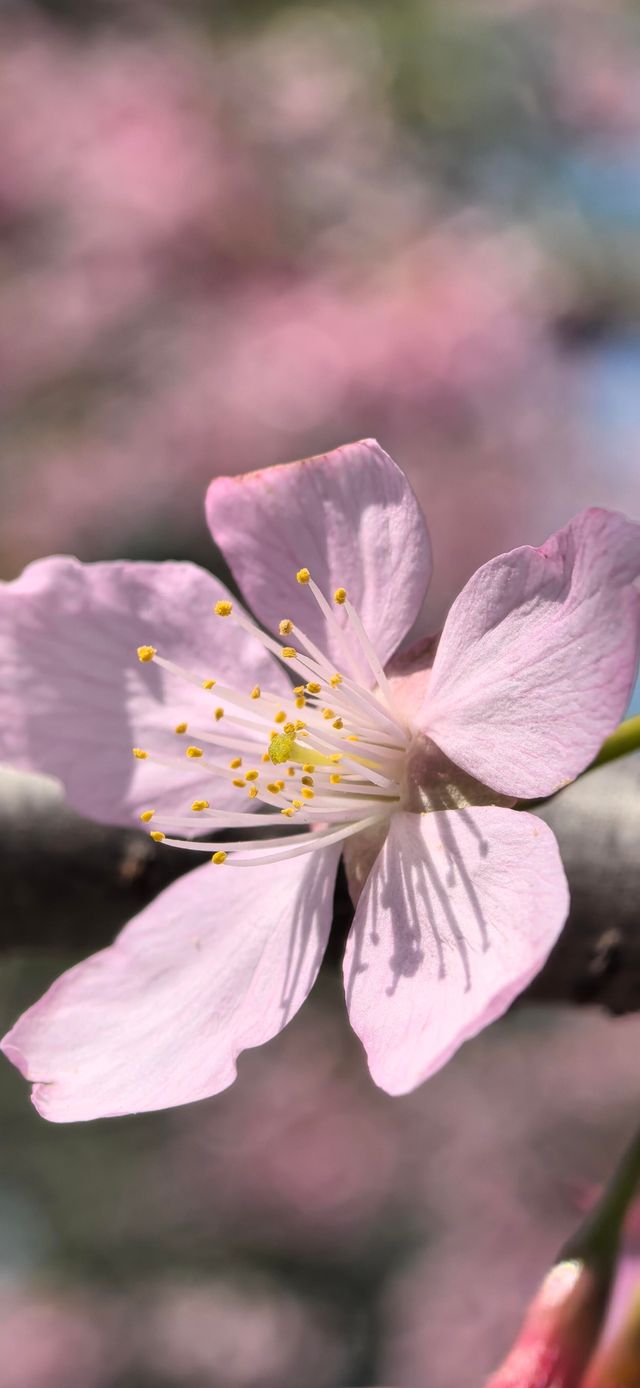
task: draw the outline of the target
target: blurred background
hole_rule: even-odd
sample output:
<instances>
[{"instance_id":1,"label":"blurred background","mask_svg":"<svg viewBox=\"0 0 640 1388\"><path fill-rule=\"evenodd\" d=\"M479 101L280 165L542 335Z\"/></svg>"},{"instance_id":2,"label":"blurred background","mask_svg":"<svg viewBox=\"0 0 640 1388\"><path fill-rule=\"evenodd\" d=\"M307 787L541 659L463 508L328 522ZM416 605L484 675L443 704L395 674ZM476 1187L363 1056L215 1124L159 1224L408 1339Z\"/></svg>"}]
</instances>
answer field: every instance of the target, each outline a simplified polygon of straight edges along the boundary
<instances>
[{"instance_id":1,"label":"blurred background","mask_svg":"<svg viewBox=\"0 0 640 1388\"><path fill-rule=\"evenodd\" d=\"M268 466L373 433L409 474L432 527L436 570L424 623L433 629L462 582L484 558L520 542L539 542L583 505L600 504L640 514L640 5L611 0L351 0L346 4L261 0L0 0L0 577L8 579L41 553L74 552L84 559L189 557L220 569L203 522L202 494L212 475ZM243 1059L236 1088L217 1100L178 1112L67 1129L49 1128L31 1112L24 1084L3 1066L0 1162L0 1359L3 1388L330 1388L393 1384L400 1388L475 1388L505 1350L527 1297L574 1223L583 1192L602 1181L637 1116L640 1021L528 1007L499 1023L418 1094L394 1102L373 1090L343 1017L337 981L328 973L306 1011L268 1049ZM2 961L0 1003L6 1024L70 961L56 950Z\"/></svg>"}]
</instances>

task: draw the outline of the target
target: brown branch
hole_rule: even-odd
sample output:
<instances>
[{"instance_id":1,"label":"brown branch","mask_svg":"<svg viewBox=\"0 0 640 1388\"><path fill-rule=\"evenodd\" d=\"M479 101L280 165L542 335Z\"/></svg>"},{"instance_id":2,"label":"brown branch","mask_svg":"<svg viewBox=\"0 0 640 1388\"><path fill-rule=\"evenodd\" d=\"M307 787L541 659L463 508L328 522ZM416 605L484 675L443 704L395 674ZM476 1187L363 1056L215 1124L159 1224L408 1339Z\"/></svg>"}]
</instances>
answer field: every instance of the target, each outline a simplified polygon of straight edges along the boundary
<instances>
[{"instance_id":1,"label":"brown branch","mask_svg":"<svg viewBox=\"0 0 640 1388\"><path fill-rule=\"evenodd\" d=\"M627 758L592 771L536 811L552 827L558 839L571 890L572 905L568 923L547 964L527 994L534 999L597 1003L616 1015L640 1009L640 753Z\"/></svg>"},{"instance_id":2,"label":"brown branch","mask_svg":"<svg viewBox=\"0 0 640 1388\"><path fill-rule=\"evenodd\" d=\"M189 855L156 846L145 833L100 827L70 812L54 784L0 772L0 950L25 952L37 948L56 949L81 957L110 943L119 928L170 882L194 864ZM551 825L558 837L572 892L571 917L547 965L526 994L532 999L598 1004L616 1014L640 1009L640 759L638 755L593 771L536 811ZM336 894L336 920L329 960L335 964L352 915L342 878Z\"/></svg>"}]
</instances>

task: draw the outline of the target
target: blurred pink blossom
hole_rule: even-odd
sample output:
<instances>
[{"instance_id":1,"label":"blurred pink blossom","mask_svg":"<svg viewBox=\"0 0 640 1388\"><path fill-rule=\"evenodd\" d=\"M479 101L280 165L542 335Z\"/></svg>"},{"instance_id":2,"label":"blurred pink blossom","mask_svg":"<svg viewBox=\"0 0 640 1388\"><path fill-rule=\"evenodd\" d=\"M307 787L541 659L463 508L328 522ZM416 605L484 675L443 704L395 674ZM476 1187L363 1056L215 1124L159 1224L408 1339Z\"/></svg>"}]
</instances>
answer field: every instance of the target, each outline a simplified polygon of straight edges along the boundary
<instances>
[{"instance_id":1,"label":"blurred pink blossom","mask_svg":"<svg viewBox=\"0 0 640 1388\"><path fill-rule=\"evenodd\" d=\"M118 1349L111 1333L113 1327L92 1298L43 1290L16 1288L0 1289L0 1359L3 1388L104 1388L111 1383L118 1366Z\"/></svg>"}]
</instances>

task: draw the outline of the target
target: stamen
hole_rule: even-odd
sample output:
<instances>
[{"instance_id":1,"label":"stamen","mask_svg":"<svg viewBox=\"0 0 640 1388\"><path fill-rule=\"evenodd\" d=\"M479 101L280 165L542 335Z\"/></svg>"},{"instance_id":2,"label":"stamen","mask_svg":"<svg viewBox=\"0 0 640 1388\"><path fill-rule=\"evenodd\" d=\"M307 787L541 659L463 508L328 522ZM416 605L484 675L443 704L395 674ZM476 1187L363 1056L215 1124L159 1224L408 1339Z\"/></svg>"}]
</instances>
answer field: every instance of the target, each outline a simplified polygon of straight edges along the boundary
<instances>
[{"instance_id":1,"label":"stamen","mask_svg":"<svg viewBox=\"0 0 640 1388\"><path fill-rule=\"evenodd\" d=\"M349 603L345 589L334 590L334 603L344 608L348 626L344 627L305 567L295 575L300 584L308 586L329 625L342 642L350 671L354 635L378 686L375 692L357 676L338 672L323 651L287 617L278 624L279 637L293 637L295 645L282 645L227 599L214 604L218 616L229 617L279 659L289 662L305 681L292 688L290 702L282 705L283 694L263 693L259 685L244 694L158 655L154 646L138 647L139 658L146 663L154 660L167 671L208 692L215 687L220 704L212 712L216 724L224 717L230 735L201 731L198 719L192 725L194 742L184 750L187 761L198 762L198 771L220 776L266 812L256 817L251 805L245 810L218 810L205 799L191 801L191 818L169 817L154 820L153 839L193 851L210 851L216 864L230 860L240 866L276 862L358 833L369 825L386 822L400 800L408 732L394 710L385 674L357 613ZM264 830L266 820L281 822L296 815L302 833L256 841L245 838L225 845L167 838L165 833L183 829L196 833L204 821L220 827ZM156 764L184 768L185 762L133 749L134 756ZM261 785L257 763L282 767L282 778ZM209 743L231 758L226 765L205 759ZM139 816L147 824L157 813L150 809ZM291 717L292 706L305 713L305 720ZM184 721L174 726L177 733L186 733L189 725ZM243 751L251 769L241 772ZM380 694L387 700L388 708L381 703Z\"/></svg>"},{"instance_id":2,"label":"stamen","mask_svg":"<svg viewBox=\"0 0 640 1388\"><path fill-rule=\"evenodd\" d=\"M379 687L391 709L394 708L392 692L381 663L367 635L359 616L345 596L345 606L349 620L354 628L364 655L375 677Z\"/></svg>"},{"instance_id":3,"label":"stamen","mask_svg":"<svg viewBox=\"0 0 640 1388\"><path fill-rule=\"evenodd\" d=\"M305 831L285 838L281 836L265 839L253 844L245 840L229 841L224 843L181 840L166 837L164 841L168 846L180 847L188 851L201 852L224 851L226 854L247 851L249 856L245 859L232 858L231 862L238 865L276 862L281 859L311 851L319 846L326 846L372 825L380 820L381 815L374 815L358 821L351 821L348 825L327 831L323 829ZM279 853L269 854L264 857L258 855L263 849L281 849Z\"/></svg>"}]
</instances>

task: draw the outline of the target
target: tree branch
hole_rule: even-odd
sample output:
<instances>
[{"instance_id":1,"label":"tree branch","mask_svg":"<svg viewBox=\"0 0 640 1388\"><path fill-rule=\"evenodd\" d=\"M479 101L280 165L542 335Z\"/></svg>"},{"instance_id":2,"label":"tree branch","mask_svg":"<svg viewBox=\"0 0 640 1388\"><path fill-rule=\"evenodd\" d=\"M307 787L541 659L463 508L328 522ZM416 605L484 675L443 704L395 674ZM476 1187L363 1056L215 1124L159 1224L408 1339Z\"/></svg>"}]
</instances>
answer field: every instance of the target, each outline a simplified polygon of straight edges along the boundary
<instances>
[{"instance_id":1,"label":"tree branch","mask_svg":"<svg viewBox=\"0 0 640 1388\"><path fill-rule=\"evenodd\" d=\"M153 844L146 833L106 828L82 819L67 808L55 783L0 771L0 951L59 950L82 957L110 943L119 928L173 880L193 866L191 856ZM532 999L597 1004L616 1014L640 1009L640 754L593 770L553 799L534 809L556 832L571 888L572 904L570 919L546 966L526 994ZM335 964L352 915L342 877L336 893L336 920L330 958Z\"/></svg>"}]
</instances>

